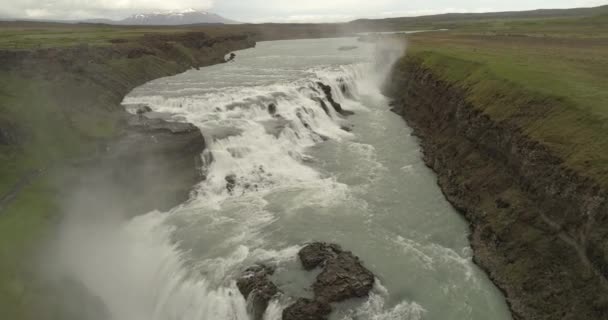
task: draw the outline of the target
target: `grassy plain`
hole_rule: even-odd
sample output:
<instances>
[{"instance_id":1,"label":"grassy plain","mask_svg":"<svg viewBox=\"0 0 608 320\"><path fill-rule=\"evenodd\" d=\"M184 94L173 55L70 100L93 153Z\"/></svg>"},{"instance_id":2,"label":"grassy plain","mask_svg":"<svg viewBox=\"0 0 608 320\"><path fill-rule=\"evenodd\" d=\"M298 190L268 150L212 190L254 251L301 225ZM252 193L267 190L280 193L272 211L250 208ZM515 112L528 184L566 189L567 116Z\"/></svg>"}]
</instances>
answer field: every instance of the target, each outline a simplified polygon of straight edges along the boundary
<instances>
[{"instance_id":1,"label":"grassy plain","mask_svg":"<svg viewBox=\"0 0 608 320\"><path fill-rule=\"evenodd\" d=\"M603 184L608 185L608 85L608 15L600 15L582 18L550 19L539 21L518 21L475 24L451 31L417 34L410 38L409 58L421 59L425 65L435 70L444 78L463 87L470 92L469 98L487 114L498 120L510 119L531 136L549 146L561 156L567 166Z\"/></svg>"},{"instance_id":2,"label":"grassy plain","mask_svg":"<svg viewBox=\"0 0 608 320\"><path fill-rule=\"evenodd\" d=\"M24 22L0 22L0 49L17 50L26 50L44 48L54 48L69 47L81 45L92 46L109 46L116 43L120 43L137 41L146 35L172 35L193 32L203 32L213 37L235 34L247 34L258 40L270 40L326 37L347 34L350 27L340 24L275 24L215 25L161 26L117 26L98 24L75 24Z\"/></svg>"}]
</instances>

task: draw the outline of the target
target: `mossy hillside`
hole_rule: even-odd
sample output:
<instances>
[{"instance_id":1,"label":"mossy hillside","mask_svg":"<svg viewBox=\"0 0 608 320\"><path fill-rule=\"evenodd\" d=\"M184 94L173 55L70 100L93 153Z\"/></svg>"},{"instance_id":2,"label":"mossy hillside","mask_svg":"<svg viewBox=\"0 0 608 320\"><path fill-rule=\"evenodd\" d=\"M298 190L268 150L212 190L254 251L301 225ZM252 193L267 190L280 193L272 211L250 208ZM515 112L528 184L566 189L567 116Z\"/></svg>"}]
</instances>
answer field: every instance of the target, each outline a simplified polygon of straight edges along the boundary
<instances>
[{"instance_id":1,"label":"mossy hillside","mask_svg":"<svg viewBox=\"0 0 608 320\"><path fill-rule=\"evenodd\" d=\"M52 183L46 179L42 178L24 189L12 204L0 214L0 319L30 319L35 306L40 304L39 295L43 293L39 289L35 274L36 269L42 267L34 263L33 255L40 247L41 238L43 240L49 230L49 226L57 222L59 207L55 200L56 190Z\"/></svg>"},{"instance_id":2,"label":"mossy hillside","mask_svg":"<svg viewBox=\"0 0 608 320\"><path fill-rule=\"evenodd\" d=\"M10 123L19 141L15 144L0 145L0 198L16 191L14 199L3 204L0 210L0 319L15 319L37 318L36 312L43 305L48 306L52 294L35 280L35 271L39 267L33 257L60 218L61 206L57 199L64 188L53 176L57 168L65 169L69 164L94 157L104 150L107 142L120 135L124 127L124 111L120 105L123 98L131 89L150 80L183 72L189 68L220 62L227 52L252 46L252 41L239 35L232 38L208 39L212 45L196 42L198 38L191 35L187 37L166 38L115 44L110 47L89 47L83 50L71 48L59 49L59 54L35 54L23 60L21 65L2 66L0 73L0 123ZM21 186L19 185L31 173L44 172ZM60 62L56 57L66 58Z\"/></svg>"}]
</instances>

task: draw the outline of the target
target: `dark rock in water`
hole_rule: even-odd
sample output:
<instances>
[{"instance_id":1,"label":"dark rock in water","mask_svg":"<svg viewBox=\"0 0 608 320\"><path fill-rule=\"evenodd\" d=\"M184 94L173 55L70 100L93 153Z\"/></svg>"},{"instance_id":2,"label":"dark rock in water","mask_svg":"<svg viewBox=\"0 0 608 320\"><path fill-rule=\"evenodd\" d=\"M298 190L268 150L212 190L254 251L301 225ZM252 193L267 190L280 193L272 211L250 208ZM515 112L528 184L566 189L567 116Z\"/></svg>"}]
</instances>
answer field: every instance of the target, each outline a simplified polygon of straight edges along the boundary
<instances>
[{"instance_id":1,"label":"dark rock in water","mask_svg":"<svg viewBox=\"0 0 608 320\"><path fill-rule=\"evenodd\" d=\"M234 61L236 57L236 54L234 53L230 53L230 54L226 59L225 61L228 62Z\"/></svg>"},{"instance_id":2,"label":"dark rock in water","mask_svg":"<svg viewBox=\"0 0 608 320\"><path fill-rule=\"evenodd\" d=\"M323 141L328 141L331 139L327 136L322 134L316 133L317 136Z\"/></svg>"},{"instance_id":3,"label":"dark rock in water","mask_svg":"<svg viewBox=\"0 0 608 320\"><path fill-rule=\"evenodd\" d=\"M340 86L341 92L346 95L348 93L348 89L346 84L345 83L341 83Z\"/></svg>"},{"instance_id":4,"label":"dark rock in water","mask_svg":"<svg viewBox=\"0 0 608 320\"><path fill-rule=\"evenodd\" d=\"M326 302L315 300L300 298L293 304L285 309L282 314L282 320L323 320L327 319L332 310L331 305Z\"/></svg>"},{"instance_id":5,"label":"dark rock in water","mask_svg":"<svg viewBox=\"0 0 608 320\"><path fill-rule=\"evenodd\" d=\"M279 290L268 277L274 273L274 269L261 265L248 268L238 280L237 285L238 289L247 301L247 312L251 315L253 320L262 320L265 312L271 299L278 294Z\"/></svg>"},{"instance_id":6,"label":"dark rock in water","mask_svg":"<svg viewBox=\"0 0 608 320\"><path fill-rule=\"evenodd\" d=\"M373 287L375 279L373 274L362 265L358 258L350 252L340 252L335 258L333 257L326 260L325 266L322 272L317 278L313 286L316 297L325 301L338 302L353 298L359 298L366 297Z\"/></svg>"},{"instance_id":7,"label":"dark rock in water","mask_svg":"<svg viewBox=\"0 0 608 320\"><path fill-rule=\"evenodd\" d=\"M226 187L229 193L232 193L235 187L236 187L237 179L236 175L232 174L225 177L225 181L227 182Z\"/></svg>"},{"instance_id":8,"label":"dark rock in water","mask_svg":"<svg viewBox=\"0 0 608 320\"><path fill-rule=\"evenodd\" d=\"M351 126L341 126L341 129L347 132L351 132L353 131L353 127Z\"/></svg>"},{"instance_id":9,"label":"dark rock in water","mask_svg":"<svg viewBox=\"0 0 608 320\"><path fill-rule=\"evenodd\" d=\"M327 115L330 115L329 109L327 105L323 99L319 98L314 98L314 99L322 108Z\"/></svg>"},{"instance_id":10,"label":"dark rock in water","mask_svg":"<svg viewBox=\"0 0 608 320\"><path fill-rule=\"evenodd\" d=\"M149 106L145 104L124 104L125 109L130 113L140 115L153 111L150 106Z\"/></svg>"},{"instance_id":11,"label":"dark rock in water","mask_svg":"<svg viewBox=\"0 0 608 320\"><path fill-rule=\"evenodd\" d=\"M358 257L354 256L351 252L342 250L339 245L323 243L314 243L305 247L298 253L303 266L307 270L311 270L321 265L323 269L312 286L315 294L315 298L323 301L332 302L338 302L353 298L359 298L367 296L369 292L373 287L375 279L373 274L363 266Z\"/></svg>"},{"instance_id":12,"label":"dark rock in water","mask_svg":"<svg viewBox=\"0 0 608 320\"><path fill-rule=\"evenodd\" d=\"M268 111L270 115L275 115L277 111L277 105L274 103L272 103L268 105Z\"/></svg>"},{"instance_id":13,"label":"dark rock in water","mask_svg":"<svg viewBox=\"0 0 608 320\"><path fill-rule=\"evenodd\" d=\"M141 108L137 110L137 114L146 114L144 113L152 112L152 111L151 107L150 107L146 105Z\"/></svg>"},{"instance_id":14,"label":"dark rock in water","mask_svg":"<svg viewBox=\"0 0 608 320\"><path fill-rule=\"evenodd\" d=\"M340 51L349 51L353 50L358 49L358 46L343 46L337 49Z\"/></svg>"},{"instance_id":15,"label":"dark rock in water","mask_svg":"<svg viewBox=\"0 0 608 320\"><path fill-rule=\"evenodd\" d=\"M334 100L331 86L325 84L321 82L317 82L317 84L321 89L324 93L327 99L335 110L340 114L344 116L354 115L354 112L342 109L342 106Z\"/></svg>"},{"instance_id":16,"label":"dark rock in water","mask_svg":"<svg viewBox=\"0 0 608 320\"><path fill-rule=\"evenodd\" d=\"M313 243L308 245L299 251L298 255L303 266L305 270L309 271L314 269L322 265L326 261L330 258L335 258L342 249L337 245L322 243Z\"/></svg>"},{"instance_id":17,"label":"dark rock in water","mask_svg":"<svg viewBox=\"0 0 608 320\"><path fill-rule=\"evenodd\" d=\"M343 95L348 98L353 98L353 96L344 78L340 78L338 79L339 87Z\"/></svg>"},{"instance_id":18,"label":"dark rock in water","mask_svg":"<svg viewBox=\"0 0 608 320\"><path fill-rule=\"evenodd\" d=\"M330 303L344 301L351 298L361 298L367 296L373 287L375 279L373 274L362 265L358 257L354 256L351 252L342 250L339 245L317 242L305 246L298 254L304 268L309 271L321 266L322 270L313 284L314 299L301 298L283 311L283 320L323 320L327 319L332 310Z\"/></svg>"}]
</instances>

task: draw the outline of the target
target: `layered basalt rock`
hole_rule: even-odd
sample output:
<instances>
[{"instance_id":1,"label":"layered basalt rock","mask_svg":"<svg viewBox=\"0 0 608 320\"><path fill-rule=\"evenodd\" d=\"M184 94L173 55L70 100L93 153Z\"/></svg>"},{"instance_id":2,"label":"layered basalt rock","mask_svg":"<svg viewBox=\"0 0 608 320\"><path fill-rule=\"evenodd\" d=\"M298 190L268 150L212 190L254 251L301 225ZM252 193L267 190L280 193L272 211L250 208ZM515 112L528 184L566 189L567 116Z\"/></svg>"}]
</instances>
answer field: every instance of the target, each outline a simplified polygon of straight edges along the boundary
<instances>
[{"instance_id":1,"label":"layered basalt rock","mask_svg":"<svg viewBox=\"0 0 608 320\"><path fill-rule=\"evenodd\" d=\"M606 279L608 267L605 241L608 237L608 209L606 192L590 179L582 177L564 166L563 161L541 142L533 140L515 122L505 119L497 122L469 101L466 89L442 79L415 59L409 59L395 70L388 91L395 98L393 110L404 117L420 139L426 164L438 174L438 181L446 197L470 222L472 232L471 237L475 262L483 268L498 287L503 291L515 319L603 319L608 313L608 287Z\"/></svg>"}]
</instances>

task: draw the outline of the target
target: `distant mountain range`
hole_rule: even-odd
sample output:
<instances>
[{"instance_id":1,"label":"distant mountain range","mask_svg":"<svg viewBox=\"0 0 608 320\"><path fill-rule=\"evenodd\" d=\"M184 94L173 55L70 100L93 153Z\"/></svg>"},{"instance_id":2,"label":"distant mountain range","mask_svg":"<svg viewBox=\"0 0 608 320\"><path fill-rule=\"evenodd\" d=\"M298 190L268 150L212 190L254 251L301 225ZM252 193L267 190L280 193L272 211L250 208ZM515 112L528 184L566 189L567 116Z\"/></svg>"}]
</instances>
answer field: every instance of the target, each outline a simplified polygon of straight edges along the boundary
<instances>
[{"instance_id":1,"label":"distant mountain range","mask_svg":"<svg viewBox=\"0 0 608 320\"><path fill-rule=\"evenodd\" d=\"M163 26L178 25L201 24L238 24L239 22L225 18L219 15L213 13L191 9L180 11L176 11L159 13L135 14L125 19L121 20L97 19L93 19L82 21L89 23L100 23L118 25L156 25Z\"/></svg>"}]
</instances>

